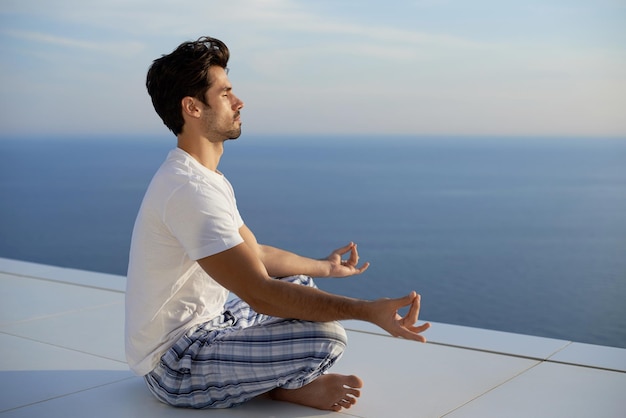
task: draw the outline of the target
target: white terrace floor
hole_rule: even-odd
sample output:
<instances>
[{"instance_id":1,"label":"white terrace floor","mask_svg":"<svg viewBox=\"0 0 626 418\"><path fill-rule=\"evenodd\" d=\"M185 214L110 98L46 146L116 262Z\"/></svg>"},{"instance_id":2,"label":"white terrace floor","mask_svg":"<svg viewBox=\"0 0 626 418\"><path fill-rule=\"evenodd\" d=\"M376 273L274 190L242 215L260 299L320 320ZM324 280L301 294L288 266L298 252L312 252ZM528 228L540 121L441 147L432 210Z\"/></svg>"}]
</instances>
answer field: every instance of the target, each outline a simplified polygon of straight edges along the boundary
<instances>
[{"instance_id":1,"label":"white terrace floor","mask_svg":"<svg viewBox=\"0 0 626 418\"><path fill-rule=\"evenodd\" d=\"M366 385L357 406L340 413L331 413L259 398L243 406L227 410L181 410L162 405L149 394L141 379L131 374L125 363L123 343L123 305L125 281L123 277L22 262L0 258L0 418L19 417L316 417L324 416L348 417L626 417L626 350L435 323L428 332L429 344L421 344L390 338L368 324L349 321L345 323L350 339L348 351L333 370L344 373L358 373Z\"/></svg>"}]
</instances>

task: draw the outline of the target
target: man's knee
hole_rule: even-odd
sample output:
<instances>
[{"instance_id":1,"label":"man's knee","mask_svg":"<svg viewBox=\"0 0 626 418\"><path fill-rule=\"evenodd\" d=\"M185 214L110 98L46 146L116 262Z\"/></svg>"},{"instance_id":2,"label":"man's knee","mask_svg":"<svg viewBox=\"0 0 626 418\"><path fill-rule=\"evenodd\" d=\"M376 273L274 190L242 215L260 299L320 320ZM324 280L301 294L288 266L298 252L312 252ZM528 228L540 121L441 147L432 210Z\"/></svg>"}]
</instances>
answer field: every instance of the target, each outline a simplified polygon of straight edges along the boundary
<instances>
[{"instance_id":1,"label":"man's knee","mask_svg":"<svg viewBox=\"0 0 626 418\"><path fill-rule=\"evenodd\" d=\"M339 322L335 321L329 322L313 322L308 324L312 327L312 332L320 342L323 350L327 351L330 357L339 357L344 351L347 345L347 335L345 330Z\"/></svg>"},{"instance_id":2,"label":"man's knee","mask_svg":"<svg viewBox=\"0 0 626 418\"><path fill-rule=\"evenodd\" d=\"M288 380L281 381L279 386L288 389L297 389L313 381L333 366L341 357L345 350L347 342L346 332L341 324L335 321L331 322L320 322L292 321L294 333L291 343L291 350L294 357L294 366Z\"/></svg>"},{"instance_id":3,"label":"man's knee","mask_svg":"<svg viewBox=\"0 0 626 418\"><path fill-rule=\"evenodd\" d=\"M324 322L322 323L326 329L326 330L332 337L334 339L345 347L347 344L347 334L342 324L337 321L333 321L329 322Z\"/></svg>"}]
</instances>

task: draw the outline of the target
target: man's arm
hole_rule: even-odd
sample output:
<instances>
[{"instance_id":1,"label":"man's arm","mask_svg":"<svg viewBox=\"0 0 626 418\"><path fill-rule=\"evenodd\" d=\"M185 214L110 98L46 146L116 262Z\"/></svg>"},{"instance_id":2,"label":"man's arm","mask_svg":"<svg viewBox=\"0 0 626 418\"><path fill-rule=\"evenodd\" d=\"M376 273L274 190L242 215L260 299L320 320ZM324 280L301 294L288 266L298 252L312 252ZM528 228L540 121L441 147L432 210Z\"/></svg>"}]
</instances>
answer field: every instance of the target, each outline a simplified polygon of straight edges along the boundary
<instances>
[{"instance_id":1,"label":"man's arm","mask_svg":"<svg viewBox=\"0 0 626 418\"><path fill-rule=\"evenodd\" d=\"M300 256L290 252L270 246L259 244L251 230L244 224L239 231L244 240L255 253L264 265L269 275L273 277L284 277L298 274L302 274L314 277L345 277L360 274L369 268L369 263L365 263L359 267L357 265L359 260L357 248L356 244L351 243L332 252L326 259L318 260ZM350 253L346 260L342 259L343 255Z\"/></svg>"},{"instance_id":2,"label":"man's arm","mask_svg":"<svg viewBox=\"0 0 626 418\"><path fill-rule=\"evenodd\" d=\"M424 342L425 338L419 334L429 328L430 324L426 323L418 327L414 326L418 319L421 298L414 292L402 298L371 301L360 300L331 294L312 287L303 286L284 281L272 279L253 248L244 242L226 251L198 260L201 267L212 277L223 286L236 294L250 305L255 311L272 316L322 322L347 319L363 320L376 324L394 336ZM410 305L409 313L403 318L396 313L399 308Z\"/></svg>"}]
</instances>

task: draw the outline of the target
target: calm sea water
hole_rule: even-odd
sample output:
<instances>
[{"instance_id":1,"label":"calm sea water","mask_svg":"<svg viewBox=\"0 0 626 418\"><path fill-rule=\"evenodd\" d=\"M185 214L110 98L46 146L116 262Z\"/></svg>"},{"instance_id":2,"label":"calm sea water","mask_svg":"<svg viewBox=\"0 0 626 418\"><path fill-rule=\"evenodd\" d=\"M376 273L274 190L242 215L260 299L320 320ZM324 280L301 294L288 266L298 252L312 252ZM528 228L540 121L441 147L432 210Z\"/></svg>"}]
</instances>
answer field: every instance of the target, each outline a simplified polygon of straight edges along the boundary
<instances>
[{"instance_id":1,"label":"calm sea water","mask_svg":"<svg viewBox=\"0 0 626 418\"><path fill-rule=\"evenodd\" d=\"M314 257L322 257L351 240L358 243L362 259L373 263L365 275L353 278L317 280L321 288L334 292L364 298L404 295L413 288L423 295L422 317L428 320L615 346L626 347L626 140L592 139L517 139L372 137L363 139L344 137L309 137L275 139L245 136L227 145L220 168L234 185L241 213L260 241ZM0 257L4 257L125 275L130 237L135 216L148 181L175 141L171 138L4 139L0 140Z\"/></svg>"}]
</instances>

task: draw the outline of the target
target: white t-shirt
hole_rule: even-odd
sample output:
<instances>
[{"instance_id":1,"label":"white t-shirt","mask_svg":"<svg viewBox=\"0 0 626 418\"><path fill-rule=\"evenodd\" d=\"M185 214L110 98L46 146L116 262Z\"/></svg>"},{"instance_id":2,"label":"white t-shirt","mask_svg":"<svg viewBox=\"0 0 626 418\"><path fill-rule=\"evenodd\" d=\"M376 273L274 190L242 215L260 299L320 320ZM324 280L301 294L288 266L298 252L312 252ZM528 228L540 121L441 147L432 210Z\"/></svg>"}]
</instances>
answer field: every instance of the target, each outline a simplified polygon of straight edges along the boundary
<instances>
[{"instance_id":1,"label":"white t-shirt","mask_svg":"<svg viewBox=\"0 0 626 418\"><path fill-rule=\"evenodd\" d=\"M228 296L228 291L211 278L199 265L196 260L224 251L243 242L238 229L244 224L238 210L232 186L222 174L209 170L184 151L177 148L172 150L153 178L145 195L134 226L127 279L126 304L126 356L130 368L139 375L144 375L152 371L164 353L191 328L212 319L222 313L224 304Z\"/></svg>"}]
</instances>

